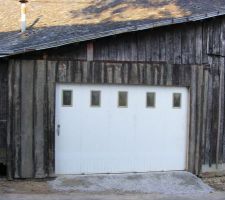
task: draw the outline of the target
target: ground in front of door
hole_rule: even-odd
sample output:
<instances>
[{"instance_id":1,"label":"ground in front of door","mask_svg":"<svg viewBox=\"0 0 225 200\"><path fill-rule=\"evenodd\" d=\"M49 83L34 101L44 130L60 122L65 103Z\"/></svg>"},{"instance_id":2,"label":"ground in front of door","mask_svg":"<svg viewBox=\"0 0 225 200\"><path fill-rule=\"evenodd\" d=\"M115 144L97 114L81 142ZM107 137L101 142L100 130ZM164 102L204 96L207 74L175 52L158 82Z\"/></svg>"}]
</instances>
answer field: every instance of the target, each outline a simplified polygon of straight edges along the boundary
<instances>
[{"instance_id":1,"label":"ground in front of door","mask_svg":"<svg viewBox=\"0 0 225 200\"><path fill-rule=\"evenodd\" d=\"M82 199L88 200L89 199L132 199L137 200L135 199L174 200L184 199L189 200L193 199L216 200L225 200L225 192L216 190L205 184L202 180L187 172L167 172L163 173L145 173L131 174L97 175L64 176L60 176L56 179L51 181L7 181L3 179L0 179L0 200L20 200L53 199L57 200ZM223 187L218 188L219 180L221 180L221 186L224 179L220 178L215 181L215 178L211 179L204 179L213 186L213 182L217 183L217 189L223 189Z\"/></svg>"}]
</instances>

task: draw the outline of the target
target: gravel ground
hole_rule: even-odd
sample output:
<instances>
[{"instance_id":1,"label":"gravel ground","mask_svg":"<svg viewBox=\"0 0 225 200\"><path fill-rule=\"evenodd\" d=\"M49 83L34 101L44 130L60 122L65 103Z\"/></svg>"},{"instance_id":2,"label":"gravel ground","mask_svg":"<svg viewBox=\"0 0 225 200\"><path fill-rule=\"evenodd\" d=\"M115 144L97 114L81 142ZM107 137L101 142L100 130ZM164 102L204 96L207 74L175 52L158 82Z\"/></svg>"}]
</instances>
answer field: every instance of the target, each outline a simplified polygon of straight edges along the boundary
<instances>
[{"instance_id":1,"label":"gravel ground","mask_svg":"<svg viewBox=\"0 0 225 200\"><path fill-rule=\"evenodd\" d=\"M213 188L218 191L225 191L225 176L223 176L221 177L205 178L202 179L205 183L209 185Z\"/></svg>"},{"instance_id":2,"label":"gravel ground","mask_svg":"<svg viewBox=\"0 0 225 200\"><path fill-rule=\"evenodd\" d=\"M56 191L52 191L52 190L49 186L49 184L45 181L24 181L20 180L16 181L8 181L4 179L0 179L0 194L5 194L3 193L12 194L47 194L55 192Z\"/></svg>"},{"instance_id":3,"label":"gravel ground","mask_svg":"<svg viewBox=\"0 0 225 200\"><path fill-rule=\"evenodd\" d=\"M213 192L215 193L196 195L197 194L181 195L174 195L152 194L118 194L114 193L100 194L94 194L78 193L56 194L44 194L46 195L40 194L6 194L0 195L0 200L224 200L225 198L225 193L220 192Z\"/></svg>"},{"instance_id":4,"label":"gravel ground","mask_svg":"<svg viewBox=\"0 0 225 200\"><path fill-rule=\"evenodd\" d=\"M103 192L116 193L137 193L148 194L152 193L165 194L190 194L209 193L214 190L204 183L198 178L192 174L187 172L154 172L152 173L126 174L102 175L94 175L72 176L73 175L65 176L59 176L56 180L49 182L52 188L57 191L78 192L99 193Z\"/></svg>"},{"instance_id":5,"label":"gravel ground","mask_svg":"<svg viewBox=\"0 0 225 200\"><path fill-rule=\"evenodd\" d=\"M59 176L56 180L50 181L8 181L4 179L0 179L0 193L3 194L56 194L83 193L90 193L102 194L115 193L119 194L130 193L148 194L152 193L165 194L206 194L212 192L212 189L205 184L198 178L192 174L187 172L168 172L164 173L154 173L132 174L103 175L77 176ZM210 184L213 188L220 189L216 187L212 179L204 179L205 182ZM219 181L216 183L221 186L225 182Z\"/></svg>"}]
</instances>

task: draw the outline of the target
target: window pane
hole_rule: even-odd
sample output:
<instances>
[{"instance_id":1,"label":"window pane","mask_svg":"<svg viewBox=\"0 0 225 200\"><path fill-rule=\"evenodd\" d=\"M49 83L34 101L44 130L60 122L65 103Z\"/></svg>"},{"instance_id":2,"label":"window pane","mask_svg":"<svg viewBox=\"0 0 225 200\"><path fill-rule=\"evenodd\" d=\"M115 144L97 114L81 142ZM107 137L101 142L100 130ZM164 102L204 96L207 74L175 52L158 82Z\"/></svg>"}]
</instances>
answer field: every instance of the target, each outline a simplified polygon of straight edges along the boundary
<instances>
[{"instance_id":1,"label":"window pane","mask_svg":"<svg viewBox=\"0 0 225 200\"><path fill-rule=\"evenodd\" d=\"M118 106L121 107L127 107L128 103L127 95L128 97L127 92L119 92L118 101Z\"/></svg>"},{"instance_id":2,"label":"window pane","mask_svg":"<svg viewBox=\"0 0 225 200\"><path fill-rule=\"evenodd\" d=\"M63 90L63 100L62 98L63 102L63 104L62 102L63 106L72 106L72 91L70 90Z\"/></svg>"},{"instance_id":3,"label":"window pane","mask_svg":"<svg viewBox=\"0 0 225 200\"><path fill-rule=\"evenodd\" d=\"M101 99L100 95L101 97L100 91L91 91L91 106L100 106L100 97Z\"/></svg>"},{"instance_id":4,"label":"window pane","mask_svg":"<svg viewBox=\"0 0 225 200\"><path fill-rule=\"evenodd\" d=\"M181 93L174 93L173 96L173 107L176 108L180 108L181 106Z\"/></svg>"},{"instance_id":5,"label":"window pane","mask_svg":"<svg viewBox=\"0 0 225 200\"><path fill-rule=\"evenodd\" d=\"M154 92L150 92L146 94L146 98L148 99L146 99L147 103L147 107L155 107L155 93Z\"/></svg>"}]
</instances>

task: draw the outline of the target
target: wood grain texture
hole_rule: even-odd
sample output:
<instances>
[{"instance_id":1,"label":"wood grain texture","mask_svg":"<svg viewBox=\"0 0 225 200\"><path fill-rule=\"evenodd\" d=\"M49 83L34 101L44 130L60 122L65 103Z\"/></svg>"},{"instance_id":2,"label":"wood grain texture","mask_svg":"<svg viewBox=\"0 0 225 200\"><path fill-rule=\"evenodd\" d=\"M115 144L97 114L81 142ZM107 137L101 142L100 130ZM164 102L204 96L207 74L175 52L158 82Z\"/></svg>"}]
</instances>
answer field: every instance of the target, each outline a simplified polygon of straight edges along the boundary
<instances>
[{"instance_id":1,"label":"wood grain texture","mask_svg":"<svg viewBox=\"0 0 225 200\"><path fill-rule=\"evenodd\" d=\"M13 70L10 70L10 77L15 87L9 91L13 92L10 96L12 100L11 122L13 125L9 131L9 135L17 138L20 136L21 140L14 139L13 146L17 153L12 156L13 164L15 168L14 174L14 178L34 178L54 177L54 156L55 124L55 83L96 84L122 84L158 86L179 86L188 87L190 91L190 110L188 166L188 170L196 174L200 173L202 164L212 164L216 162L221 162L224 158L224 144L218 137L223 137L224 135L221 123L224 118L224 112L219 112L217 106L222 108L223 104L219 99L223 93L224 84L224 80L218 78L224 76L224 71L218 68L219 64L216 60L212 61L217 66L216 70L204 65L174 64L158 62L145 62L141 63L133 62L105 62L95 61L91 62L83 61L47 61L43 60L33 61L19 61L15 60L13 63ZM18 98L19 93L20 89L22 97ZM18 82L19 75L23 78ZM221 144L218 146L217 141Z\"/></svg>"},{"instance_id":2,"label":"wood grain texture","mask_svg":"<svg viewBox=\"0 0 225 200\"><path fill-rule=\"evenodd\" d=\"M93 41L93 51L88 52L86 42L74 45L18 56L9 63L9 93L8 112L10 116L8 126L8 176L16 178L37 177L45 177L54 176L54 143L55 91L55 83L98 84L128 84L156 86L179 86L188 87L190 91L189 157L188 170L197 174L201 172L201 165L219 164L225 162L225 133L224 129L225 117L224 97L225 77L224 67L225 43L225 17L183 24L130 33L99 39ZM25 173L24 169L25 165L30 167ZM47 54L45 62L42 58ZM87 61L92 56L93 61ZM24 146L26 142L30 143L25 147ZM28 148L32 153L27 153ZM25 122L25 118L30 119Z\"/></svg>"},{"instance_id":3,"label":"wood grain texture","mask_svg":"<svg viewBox=\"0 0 225 200\"><path fill-rule=\"evenodd\" d=\"M33 117L34 112L33 107L33 91L34 93L33 86L34 65L34 61L22 61L21 66L21 177L26 178L28 178L33 177L34 169L33 145L33 132L34 134L33 125Z\"/></svg>"},{"instance_id":4,"label":"wood grain texture","mask_svg":"<svg viewBox=\"0 0 225 200\"><path fill-rule=\"evenodd\" d=\"M8 97L8 62L6 61L1 61L0 59L0 163L6 165L7 159L7 117L8 109L7 111Z\"/></svg>"},{"instance_id":5,"label":"wood grain texture","mask_svg":"<svg viewBox=\"0 0 225 200\"><path fill-rule=\"evenodd\" d=\"M44 174L45 161L44 156L45 158L45 151L44 153L45 145L44 139L45 137L45 133L44 129L45 123L44 113L46 109L44 99L45 101L46 73L45 61L36 61L34 71L34 87L33 91L34 95L33 110L34 133L33 131L34 137L34 158L35 178L42 178L45 173Z\"/></svg>"}]
</instances>

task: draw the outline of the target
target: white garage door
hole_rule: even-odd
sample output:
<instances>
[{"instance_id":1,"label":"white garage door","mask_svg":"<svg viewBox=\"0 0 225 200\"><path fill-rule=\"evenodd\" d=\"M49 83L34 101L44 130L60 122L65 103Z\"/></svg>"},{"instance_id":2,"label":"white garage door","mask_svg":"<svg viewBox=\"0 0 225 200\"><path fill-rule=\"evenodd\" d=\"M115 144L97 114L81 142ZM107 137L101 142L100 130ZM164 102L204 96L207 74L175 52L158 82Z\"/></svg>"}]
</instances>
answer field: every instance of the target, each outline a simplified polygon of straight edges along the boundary
<instances>
[{"instance_id":1,"label":"white garage door","mask_svg":"<svg viewBox=\"0 0 225 200\"><path fill-rule=\"evenodd\" d=\"M106 173L135 172L157 171L180 170L185 170L186 164L187 130L188 104L188 88L162 87L134 86L88 85L71 85L59 84L56 89L56 160L56 174Z\"/></svg>"}]
</instances>

